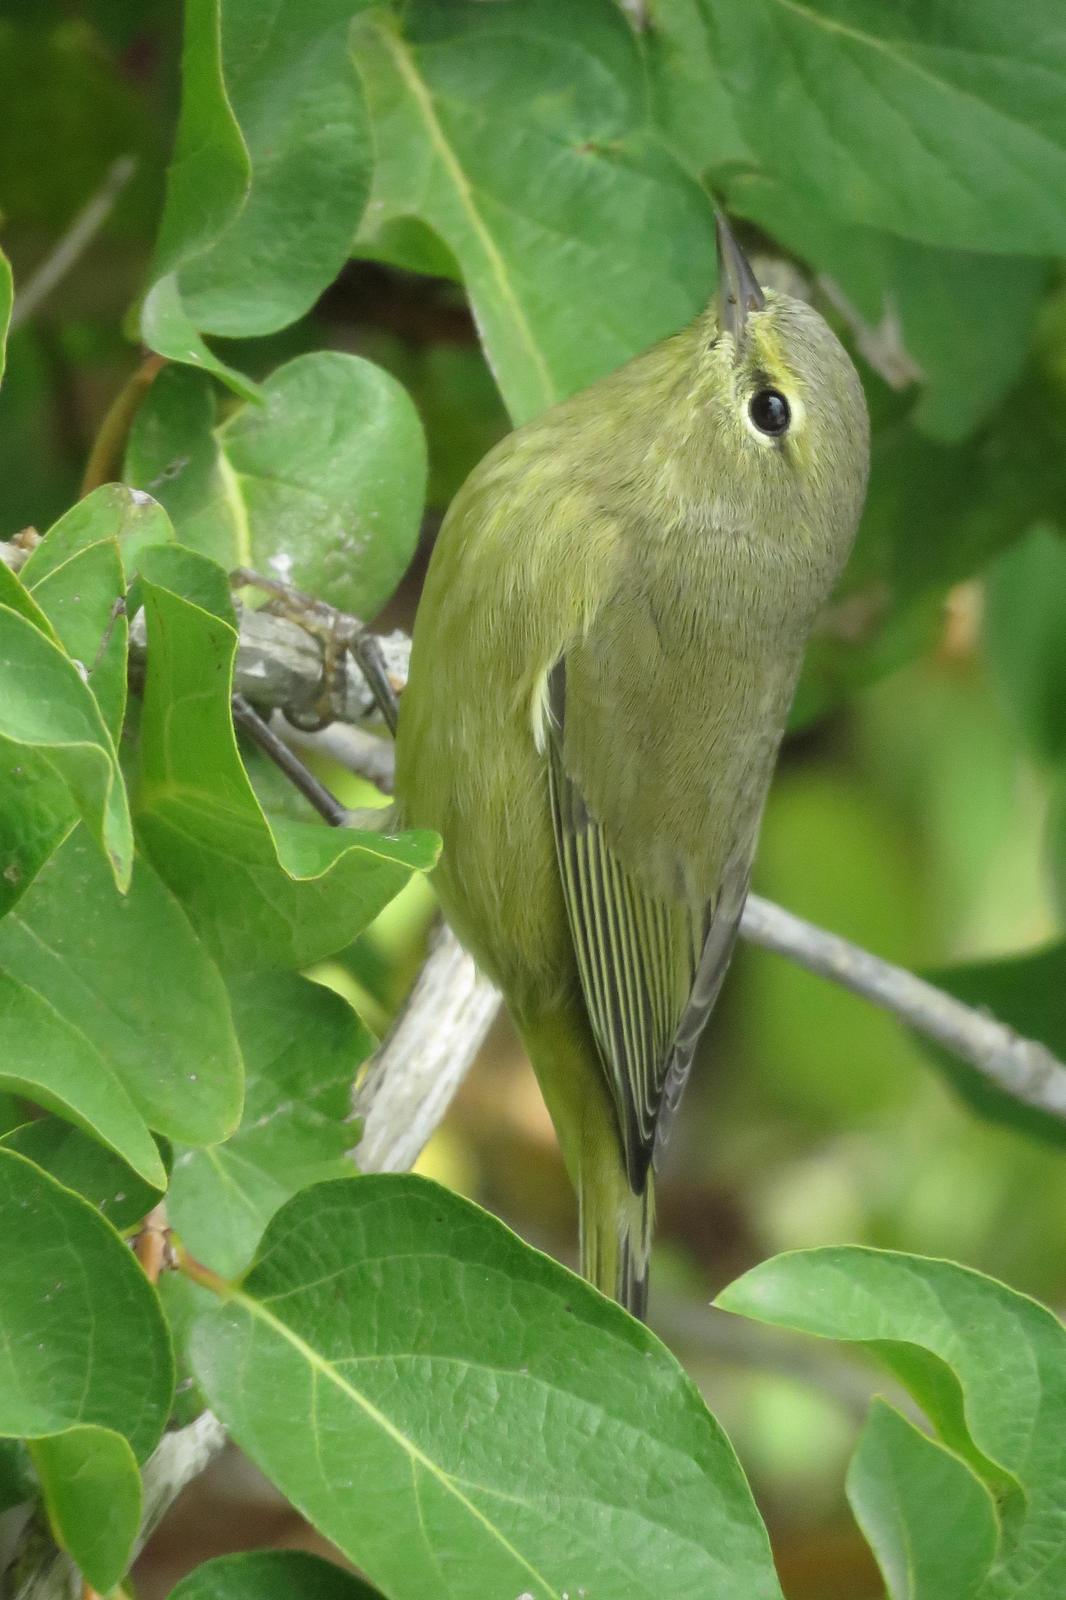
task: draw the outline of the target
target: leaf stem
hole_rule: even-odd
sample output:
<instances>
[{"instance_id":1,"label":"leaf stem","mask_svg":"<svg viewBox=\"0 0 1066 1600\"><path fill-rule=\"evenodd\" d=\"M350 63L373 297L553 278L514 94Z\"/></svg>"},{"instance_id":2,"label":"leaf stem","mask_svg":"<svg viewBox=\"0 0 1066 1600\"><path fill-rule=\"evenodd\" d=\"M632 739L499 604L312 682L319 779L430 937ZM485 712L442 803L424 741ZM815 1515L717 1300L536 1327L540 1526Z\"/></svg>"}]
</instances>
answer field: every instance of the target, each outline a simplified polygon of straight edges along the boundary
<instances>
[{"instance_id":1,"label":"leaf stem","mask_svg":"<svg viewBox=\"0 0 1066 1600\"><path fill-rule=\"evenodd\" d=\"M87 462L80 489L82 499L100 485L117 480L121 474L122 457L132 422L156 376L166 363L163 357L153 354L144 358L124 385L108 410L95 440Z\"/></svg>"},{"instance_id":2,"label":"leaf stem","mask_svg":"<svg viewBox=\"0 0 1066 1600\"><path fill-rule=\"evenodd\" d=\"M220 1298L225 1299L232 1293L234 1286L230 1281L206 1266L191 1255L185 1247L176 1241L172 1241L175 1263L179 1271L191 1280Z\"/></svg>"}]
</instances>

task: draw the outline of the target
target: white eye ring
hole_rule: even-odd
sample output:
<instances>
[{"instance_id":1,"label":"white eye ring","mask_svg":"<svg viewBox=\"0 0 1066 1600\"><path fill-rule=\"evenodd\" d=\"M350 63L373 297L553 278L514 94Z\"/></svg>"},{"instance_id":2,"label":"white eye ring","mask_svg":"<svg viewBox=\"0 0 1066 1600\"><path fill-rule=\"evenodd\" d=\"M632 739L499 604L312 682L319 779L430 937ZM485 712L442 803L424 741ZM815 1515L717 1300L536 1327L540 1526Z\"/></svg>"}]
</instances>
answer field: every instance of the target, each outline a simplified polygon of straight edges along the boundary
<instances>
[{"instance_id":1,"label":"white eye ring","mask_svg":"<svg viewBox=\"0 0 1066 1600\"><path fill-rule=\"evenodd\" d=\"M794 434L804 425L805 411L801 401L768 384L750 396L744 407L743 420L749 433L763 447L775 446L779 440L790 434ZM771 396L783 406L784 414L782 425L775 428L760 426L753 418L752 411L756 402L765 396Z\"/></svg>"}]
</instances>

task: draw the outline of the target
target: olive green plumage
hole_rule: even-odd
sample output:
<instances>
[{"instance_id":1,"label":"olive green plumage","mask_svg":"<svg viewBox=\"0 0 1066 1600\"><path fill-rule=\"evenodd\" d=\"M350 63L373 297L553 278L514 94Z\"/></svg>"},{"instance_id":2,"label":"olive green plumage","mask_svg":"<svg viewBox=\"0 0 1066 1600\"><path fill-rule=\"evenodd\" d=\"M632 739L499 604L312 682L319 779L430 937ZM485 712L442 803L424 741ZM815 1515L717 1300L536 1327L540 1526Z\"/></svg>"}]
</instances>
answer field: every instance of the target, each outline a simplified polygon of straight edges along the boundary
<instances>
[{"instance_id":1,"label":"olive green plumage","mask_svg":"<svg viewBox=\"0 0 1066 1600\"><path fill-rule=\"evenodd\" d=\"M446 846L434 881L453 928L502 990L530 1053L581 1201L582 1268L607 1292L642 1310L651 1222L651 1163L658 1150L727 964L747 887L760 816L809 630L848 554L861 507L867 468L867 420L860 384L848 357L818 313L799 301L759 291L728 232L719 302L688 328L504 439L474 471L452 504L436 545L420 607L399 724L397 790L403 823L438 830ZM790 417L782 435L760 432L749 407L769 390L784 397Z\"/></svg>"}]
</instances>

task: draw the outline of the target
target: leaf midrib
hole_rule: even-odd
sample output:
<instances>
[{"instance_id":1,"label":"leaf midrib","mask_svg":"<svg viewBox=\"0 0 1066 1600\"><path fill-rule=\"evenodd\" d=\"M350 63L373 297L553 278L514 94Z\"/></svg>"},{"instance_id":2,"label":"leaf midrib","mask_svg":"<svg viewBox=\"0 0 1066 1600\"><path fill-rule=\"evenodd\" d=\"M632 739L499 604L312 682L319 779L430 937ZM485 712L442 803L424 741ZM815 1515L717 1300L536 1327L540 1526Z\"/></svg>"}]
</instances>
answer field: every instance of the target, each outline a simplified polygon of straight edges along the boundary
<instances>
[{"instance_id":1,"label":"leaf midrib","mask_svg":"<svg viewBox=\"0 0 1066 1600\"><path fill-rule=\"evenodd\" d=\"M1061 159L1064 153L1061 145L1007 110L988 101L959 84L939 75L917 60L907 51L894 43L832 18L825 17L794 0L772 0L781 9L791 12L808 24L825 32L838 34L860 46L883 55L902 68L931 83L940 91L968 101L980 108L982 112L993 115L1031 135Z\"/></svg>"},{"instance_id":2,"label":"leaf midrib","mask_svg":"<svg viewBox=\"0 0 1066 1600\"><path fill-rule=\"evenodd\" d=\"M496 281L501 300L507 305L523 343L527 350L541 386L543 408L549 407L556 398L555 386L543 354L512 286L505 261L493 236L477 207L472 189L461 164L446 136L435 109L432 96L413 64L409 49L388 27L377 27L377 31L423 121L430 142L447 175Z\"/></svg>"},{"instance_id":3,"label":"leaf midrib","mask_svg":"<svg viewBox=\"0 0 1066 1600\"><path fill-rule=\"evenodd\" d=\"M413 1466L418 1465L435 1479L518 1565L546 1589L546 1600L562 1600L561 1594L538 1569L508 1541L472 1500L465 1495L451 1476L428 1456L357 1389L345 1380L335 1367L281 1320L268 1311L262 1302L235 1288L226 1295L228 1303L239 1305L254 1323L258 1320L286 1342L306 1361L313 1375L321 1375L333 1385L407 1455ZM313 1430L318 1441L318 1427Z\"/></svg>"}]
</instances>

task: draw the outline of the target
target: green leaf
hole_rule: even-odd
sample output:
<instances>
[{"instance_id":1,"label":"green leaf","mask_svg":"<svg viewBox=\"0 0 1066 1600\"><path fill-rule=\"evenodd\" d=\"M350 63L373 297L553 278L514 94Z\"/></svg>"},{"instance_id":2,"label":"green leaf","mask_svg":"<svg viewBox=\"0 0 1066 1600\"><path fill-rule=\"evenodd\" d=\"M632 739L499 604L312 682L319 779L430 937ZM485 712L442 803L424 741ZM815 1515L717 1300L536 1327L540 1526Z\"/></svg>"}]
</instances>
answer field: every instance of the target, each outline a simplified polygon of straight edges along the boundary
<instances>
[{"instance_id":1,"label":"green leaf","mask_svg":"<svg viewBox=\"0 0 1066 1600\"><path fill-rule=\"evenodd\" d=\"M170 1600L267 1600L358 1600L380 1600L378 1594L357 1577L307 1552L273 1550L219 1557L196 1568L171 1591Z\"/></svg>"},{"instance_id":2,"label":"green leaf","mask_svg":"<svg viewBox=\"0 0 1066 1600\"><path fill-rule=\"evenodd\" d=\"M25 1097L69 1120L108 1146L150 1185L162 1189L166 1184L166 1174L154 1141L121 1081L78 1027L57 1016L36 990L0 972L0 1031L4 1040L4 1056L0 1066L0 1088Z\"/></svg>"},{"instance_id":3,"label":"green leaf","mask_svg":"<svg viewBox=\"0 0 1066 1600\"><path fill-rule=\"evenodd\" d=\"M1008 254L1061 254L1066 247L1066 109L1066 48L1056 0L1032 0L1007 20L996 5L884 7L871 0L757 0L740 7L727 0L702 0L711 56L721 74L743 137L766 170L816 210L935 245ZM664 9L661 25L670 31L670 11Z\"/></svg>"},{"instance_id":4,"label":"green leaf","mask_svg":"<svg viewBox=\"0 0 1066 1600\"><path fill-rule=\"evenodd\" d=\"M838 1247L790 1253L760 1265L729 1286L715 1302L726 1310L815 1335L862 1343L895 1373L929 1417L945 1446L959 1455L992 1492L999 1505L1001 1532L994 1563L975 1600L1057 1600L1066 1585L1066 1329L1047 1309L975 1271L946 1262L858 1247ZM961 1478L953 1473L954 1494L960 1495ZM912 1443L907 1457L914 1466Z\"/></svg>"},{"instance_id":5,"label":"green leaf","mask_svg":"<svg viewBox=\"0 0 1066 1600\"><path fill-rule=\"evenodd\" d=\"M366 0L274 0L267 26L259 0L225 0L221 13L221 63L224 86L252 168L248 199L205 250L185 262L179 273L183 301L198 329L230 337L261 335L283 328L308 311L343 266L369 191L373 154L363 90L346 49L352 16Z\"/></svg>"},{"instance_id":6,"label":"green leaf","mask_svg":"<svg viewBox=\"0 0 1066 1600\"><path fill-rule=\"evenodd\" d=\"M186 0L182 70L182 101L156 249L157 266L169 267L211 245L234 219L247 198L251 182L251 160L227 93L222 62L222 0Z\"/></svg>"},{"instance_id":7,"label":"green leaf","mask_svg":"<svg viewBox=\"0 0 1066 1600\"><path fill-rule=\"evenodd\" d=\"M123 484L104 484L79 501L54 524L33 551L21 571L22 581L33 591L75 556L104 541L115 541L126 573L135 573L146 550L173 541L173 529L162 505L142 491Z\"/></svg>"},{"instance_id":8,"label":"green leaf","mask_svg":"<svg viewBox=\"0 0 1066 1600\"><path fill-rule=\"evenodd\" d=\"M108 1223L89 1205L18 1154L0 1148L0 1327L0 1434L35 1440L86 1424L121 1433L141 1462L155 1448L166 1422L173 1388L173 1364L169 1341L156 1296L136 1260Z\"/></svg>"},{"instance_id":9,"label":"green leaf","mask_svg":"<svg viewBox=\"0 0 1066 1600\"><path fill-rule=\"evenodd\" d=\"M127 1572L141 1517L141 1485L136 1459L125 1437L97 1425L84 1425L32 1442L30 1448L55 1541L66 1550L92 1588L109 1592Z\"/></svg>"},{"instance_id":10,"label":"green leaf","mask_svg":"<svg viewBox=\"0 0 1066 1600\"><path fill-rule=\"evenodd\" d=\"M126 702L128 625L123 610L126 568L135 566L148 546L174 537L164 510L146 495L120 485L105 485L78 503L52 527L26 560L19 577L0 565L0 605L12 608L81 664L113 742L117 744ZM77 810L67 785L48 756L11 744L0 745L0 786L5 798L0 813L0 916L14 904L76 821Z\"/></svg>"},{"instance_id":11,"label":"green leaf","mask_svg":"<svg viewBox=\"0 0 1066 1600\"><path fill-rule=\"evenodd\" d=\"M352 38L356 61L366 84L378 153L372 195L356 250L388 256L391 230L413 218L439 234L459 265L493 369L514 421L522 422L683 325L709 297L715 283L713 217L705 194L662 145L652 128L645 63L619 8L609 0L588 0L578 8L561 0L515 0L505 5L419 0L403 9L403 31L381 9L357 20Z\"/></svg>"},{"instance_id":12,"label":"green leaf","mask_svg":"<svg viewBox=\"0 0 1066 1600\"><path fill-rule=\"evenodd\" d=\"M217 418L216 389L206 374L176 365L165 367L157 376L135 416L127 444L123 474L128 481L155 496L165 506L182 543L219 563L227 570L256 559L249 539L245 506L214 432Z\"/></svg>"},{"instance_id":13,"label":"green leaf","mask_svg":"<svg viewBox=\"0 0 1066 1600\"><path fill-rule=\"evenodd\" d=\"M884 1401L875 1398L848 1471L846 1492L858 1523L878 1559L891 1600L972 1600L996 1555L1000 1531L993 1496L960 1459L918 1429Z\"/></svg>"},{"instance_id":14,"label":"green leaf","mask_svg":"<svg viewBox=\"0 0 1066 1600\"><path fill-rule=\"evenodd\" d=\"M128 886L132 866L133 838L126 793L112 737L91 691L72 660L48 637L18 613L0 605L0 739L40 757L61 778L95 841L105 854L119 889ZM49 785L49 807L54 799Z\"/></svg>"},{"instance_id":15,"label":"green leaf","mask_svg":"<svg viewBox=\"0 0 1066 1600\"><path fill-rule=\"evenodd\" d=\"M1066 1018L1061 999L1066 990L1066 943L1057 943L1037 951L1013 957L938 969L923 975L967 1004L997 1017L1024 1037L1040 1041L1061 1060L1066 1060ZM1055 1145L1066 1146L1066 1125L1061 1118L1027 1105L997 1087L973 1067L923 1038L919 1041L957 1093L974 1111L991 1121L1004 1124Z\"/></svg>"},{"instance_id":16,"label":"green leaf","mask_svg":"<svg viewBox=\"0 0 1066 1600\"><path fill-rule=\"evenodd\" d=\"M88 1117L93 1084L109 1083L142 1122L167 1137L191 1144L210 1144L229 1135L239 1119L242 1094L242 1066L223 981L174 898L146 861L138 859L127 896L120 897L80 828L57 851L16 908L0 924L0 983L76 1045L67 1069L82 1120L157 1188L166 1184L153 1143L149 1166L132 1161L129 1148ZM37 1055L25 1043L18 1075L33 1071L40 1083L57 1070L43 1023Z\"/></svg>"},{"instance_id":17,"label":"green leaf","mask_svg":"<svg viewBox=\"0 0 1066 1600\"><path fill-rule=\"evenodd\" d=\"M751 153L739 129L733 107L712 52L705 14L706 0L669 0L668 6L657 6L653 21L642 40L652 86L655 120L679 157L699 180L710 171L751 166Z\"/></svg>"},{"instance_id":18,"label":"green leaf","mask_svg":"<svg viewBox=\"0 0 1066 1600\"><path fill-rule=\"evenodd\" d=\"M165 510L145 494L115 483L101 487L75 505L48 532L21 569L22 581L49 622L52 634L68 655L82 666L113 740L117 745L126 705L128 626L125 614L126 572L136 564L145 547L174 538Z\"/></svg>"},{"instance_id":19,"label":"green leaf","mask_svg":"<svg viewBox=\"0 0 1066 1600\"><path fill-rule=\"evenodd\" d=\"M263 405L243 407L215 430L213 394L203 376L176 369L161 374L136 419L127 456L126 475L154 491L171 512L180 539L229 569L242 564L279 575L320 598L370 619L394 591L413 554L418 537L426 478L425 446L418 414L403 388L383 370L358 358L333 351L304 355L277 370L263 386Z\"/></svg>"},{"instance_id":20,"label":"green leaf","mask_svg":"<svg viewBox=\"0 0 1066 1600\"><path fill-rule=\"evenodd\" d=\"M222 0L186 0L182 76L182 104L153 267L153 280L140 309L140 331L146 345L171 359L203 367L247 397L255 397L255 386L213 354L204 343L183 302L177 271L182 263L210 246L237 216L252 184L250 157L227 94L222 65Z\"/></svg>"},{"instance_id":21,"label":"green leaf","mask_svg":"<svg viewBox=\"0 0 1066 1600\"><path fill-rule=\"evenodd\" d=\"M305 313L342 267L368 193L372 152L363 93L345 46L355 0L277 0L267 20L254 0L191 0L186 9L182 108L152 284L142 310L142 332L148 343L165 355L210 371L248 398L256 388L207 349L200 334L261 335L284 327Z\"/></svg>"},{"instance_id":22,"label":"green leaf","mask_svg":"<svg viewBox=\"0 0 1066 1600\"><path fill-rule=\"evenodd\" d=\"M267 823L240 760L230 714L230 691L237 638L233 627L170 590L144 582L149 644L141 739L141 774L138 825L155 866L179 899L210 950L231 972L302 967L347 946L416 871L427 871L436 860L437 840L428 834L389 836L299 822ZM185 562L195 564L200 559L184 551Z\"/></svg>"},{"instance_id":23,"label":"green leaf","mask_svg":"<svg viewBox=\"0 0 1066 1600\"><path fill-rule=\"evenodd\" d=\"M221 360L202 339L183 303L176 273L170 272L159 277L146 294L140 310L140 333L145 344L174 362L186 363L212 374L245 400L259 401L259 387L237 369Z\"/></svg>"},{"instance_id":24,"label":"green leaf","mask_svg":"<svg viewBox=\"0 0 1066 1600\"><path fill-rule=\"evenodd\" d=\"M4 252L0 248L0 380L2 380L5 365L7 336L13 302L13 282L10 264Z\"/></svg>"},{"instance_id":25,"label":"green leaf","mask_svg":"<svg viewBox=\"0 0 1066 1600\"><path fill-rule=\"evenodd\" d=\"M247 1267L269 1218L298 1190L316 1181L352 1174L347 1153L354 1142L351 1108L352 1088L360 1066L374 1045L372 1037L342 997L294 973L235 978L230 993L246 1071L245 1107L240 1129L222 1145L177 1154L168 1203L169 1219L195 1257L223 1275L232 1276Z\"/></svg>"},{"instance_id":26,"label":"green leaf","mask_svg":"<svg viewBox=\"0 0 1066 1600\"><path fill-rule=\"evenodd\" d=\"M394 1600L446 1593L450 1600L483 1600L487 1594L555 1600L582 1592L661 1600L666 1572L671 1593L734 1600L781 1600L767 1539L731 1448L678 1364L650 1333L586 1284L522 1243L495 1219L428 1181L404 1176L353 1178L304 1190L272 1220L251 1274L199 1320L190 1339L193 1364L210 1401L237 1441L304 1514Z\"/></svg>"},{"instance_id":27,"label":"green leaf","mask_svg":"<svg viewBox=\"0 0 1066 1600\"><path fill-rule=\"evenodd\" d=\"M102 1145L76 1127L56 1117L46 1115L20 1125L2 1136L0 1144L28 1158L63 1185L84 1197L118 1230L132 1227L156 1205L163 1191L146 1183Z\"/></svg>"},{"instance_id":28,"label":"green leaf","mask_svg":"<svg viewBox=\"0 0 1066 1600\"><path fill-rule=\"evenodd\" d=\"M983 642L992 673L1023 733L1039 757L1054 762L1066 759L1066 537L1048 527L1039 527L996 562L987 575Z\"/></svg>"}]
</instances>

